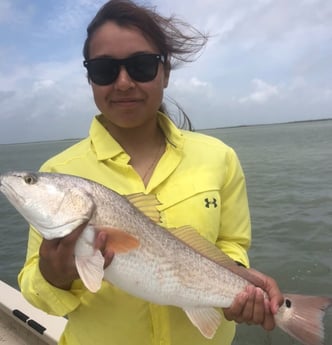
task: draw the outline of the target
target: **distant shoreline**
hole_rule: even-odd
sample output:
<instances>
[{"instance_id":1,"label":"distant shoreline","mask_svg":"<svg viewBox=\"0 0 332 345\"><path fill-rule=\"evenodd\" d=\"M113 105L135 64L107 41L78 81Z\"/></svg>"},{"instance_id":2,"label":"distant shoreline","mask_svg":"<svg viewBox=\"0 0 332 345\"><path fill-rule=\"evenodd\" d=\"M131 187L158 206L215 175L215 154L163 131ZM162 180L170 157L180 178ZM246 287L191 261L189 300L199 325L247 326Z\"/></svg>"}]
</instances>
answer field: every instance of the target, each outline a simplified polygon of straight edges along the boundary
<instances>
[{"instance_id":1,"label":"distant shoreline","mask_svg":"<svg viewBox=\"0 0 332 345\"><path fill-rule=\"evenodd\" d=\"M279 125L286 125L304 123L331 121L332 119L332 118L325 118L321 119L303 120L284 122L280 122L260 124L236 125L232 126L218 127L205 128L199 129L193 129L197 132L202 131L209 131L222 129L226 129L252 127L264 126ZM0 144L0 146L3 145L13 145L32 144L36 144L48 142L55 142L74 141L78 141L83 139L83 137L81 138L76 138L54 139L48 140L32 141L24 142L10 143L6 143Z\"/></svg>"},{"instance_id":2,"label":"distant shoreline","mask_svg":"<svg viewBox=\"0 0 332 345\"><path fill-rule=\"evenodd\" d=\"M199 131L213 130L220 129L234 128L253 127L263 126L278 125L287 125L294 124L307 123L316 122L331 121L332 119L332 118L325 118L321 119L303 120L284 122L279 122L260 124L255 124L241 125L227 126L223 127L219 127L209 128L199 129Z\"/></svg>"}]
</instances>

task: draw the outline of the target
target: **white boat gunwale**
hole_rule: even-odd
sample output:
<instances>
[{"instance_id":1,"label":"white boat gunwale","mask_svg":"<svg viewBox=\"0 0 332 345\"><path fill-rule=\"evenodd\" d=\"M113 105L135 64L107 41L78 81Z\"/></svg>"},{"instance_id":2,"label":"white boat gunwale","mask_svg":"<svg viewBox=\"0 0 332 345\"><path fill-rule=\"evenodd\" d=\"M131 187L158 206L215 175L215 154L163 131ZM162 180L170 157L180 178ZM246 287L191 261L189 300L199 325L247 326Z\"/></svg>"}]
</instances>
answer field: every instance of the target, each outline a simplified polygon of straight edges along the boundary
<instances>
[{"instance_id":1,"label":"white boat gunwale","mask_svg":"<svg viewBox=\"0 0 332 345\"><path fill-rule=\"evenodd\" d=\"M20 292L4 282L0 280L0 340L1 344L19 345L24 344L42 345L45 344L53 345L57 344L66 324L67 320L64 318L50 315L34 307L26 301Z\"/></svg>"}]
</instances>

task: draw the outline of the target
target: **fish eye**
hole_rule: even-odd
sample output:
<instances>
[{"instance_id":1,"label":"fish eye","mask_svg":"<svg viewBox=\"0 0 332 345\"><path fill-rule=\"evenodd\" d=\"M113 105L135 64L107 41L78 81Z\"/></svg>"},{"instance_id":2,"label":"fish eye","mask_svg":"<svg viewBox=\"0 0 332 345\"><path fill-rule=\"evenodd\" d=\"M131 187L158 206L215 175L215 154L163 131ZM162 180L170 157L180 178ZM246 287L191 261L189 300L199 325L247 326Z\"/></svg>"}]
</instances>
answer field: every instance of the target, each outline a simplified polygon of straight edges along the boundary
<instances>
[{"instance_id":1,"label":"fish eye","mask_svg":"<svg viewBox=\"0 0 332 345\"><path fill-rule=\"evenodd\" d=\"M37 178L33 175L29 174L31 175L28 175L24 176L24 180L26 184L31 185L35 184L37 182Z\"/></svg>"},{"instance_id":2,"label":"fish eye","mask_svg":"<svg viewBox=\"0 0 332 345\"><path fill-rule=\"evenodd\" d=\"M285 302L285 304L287 308L291 308L292 304L292 302L288 299L286 299Z\"/></svg>"}]
</instances>

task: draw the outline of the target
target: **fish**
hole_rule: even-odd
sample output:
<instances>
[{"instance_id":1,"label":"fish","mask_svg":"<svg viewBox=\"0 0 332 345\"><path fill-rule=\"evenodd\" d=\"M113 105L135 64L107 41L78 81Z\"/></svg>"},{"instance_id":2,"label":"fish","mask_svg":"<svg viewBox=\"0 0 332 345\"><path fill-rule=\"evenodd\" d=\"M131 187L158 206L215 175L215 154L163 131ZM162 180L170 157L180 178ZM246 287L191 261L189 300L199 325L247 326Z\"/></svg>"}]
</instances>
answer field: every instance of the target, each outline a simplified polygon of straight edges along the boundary
<instances>
[{"instance_id":1,"label":"fish","mask_svg":"<svg viewBox=\"0 0 332 345\"><path fill-rule=\"evenodd\" d=\"M87 289L97 294L103 279L132 295L160 305L169 305L181 308L195 327L209 340L213 337L221 322L221 315L218 309L230 307L237 294L245 290L248 285L264 288L262 281L249 270L236 264L233 260L188 225L174 229L167 229L161 226L157 196L140 193L128 196L124 196L94 181L72 175L56 173L20 171L0 174L0 190L21 215L46 239L61 238L69 234L83 223L87 224L75 245L75 263L80 277ZM291 294L284 294L284 302L274 317L277 326L294 338L306 345L321 345L324 341L324 328L323 321L326 311L332 304L332 299L324 296L311 296ZM107 246L115 253L110 265L104 268L104 259L100 251L94 247L94 240L99 231L107 232Z\"/></svg>"}]
</instances>

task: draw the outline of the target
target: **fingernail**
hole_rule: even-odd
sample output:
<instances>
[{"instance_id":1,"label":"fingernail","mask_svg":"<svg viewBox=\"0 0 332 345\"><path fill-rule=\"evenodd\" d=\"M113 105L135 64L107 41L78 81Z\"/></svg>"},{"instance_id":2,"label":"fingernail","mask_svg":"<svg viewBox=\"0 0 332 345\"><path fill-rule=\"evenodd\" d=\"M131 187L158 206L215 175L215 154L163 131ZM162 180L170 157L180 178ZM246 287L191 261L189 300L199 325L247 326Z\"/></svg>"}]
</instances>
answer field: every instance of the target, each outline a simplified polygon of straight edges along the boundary
<instances>
[{"instance_id":1,"label":"fingernail","mask_svg":"<svg viewBox=\"0 0 332 345\"><path fill-rule=\"evenodd\" d=\"M255 287L251 285L248 285L246 288L246 292L249 294L253 294L255 289Z\"/></svg>"}]
</instances>

